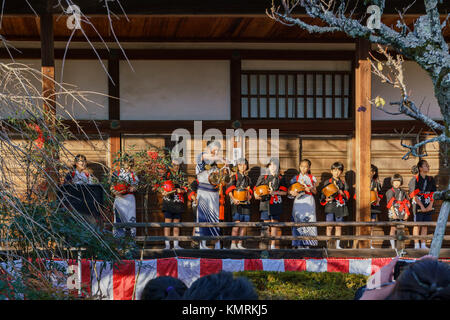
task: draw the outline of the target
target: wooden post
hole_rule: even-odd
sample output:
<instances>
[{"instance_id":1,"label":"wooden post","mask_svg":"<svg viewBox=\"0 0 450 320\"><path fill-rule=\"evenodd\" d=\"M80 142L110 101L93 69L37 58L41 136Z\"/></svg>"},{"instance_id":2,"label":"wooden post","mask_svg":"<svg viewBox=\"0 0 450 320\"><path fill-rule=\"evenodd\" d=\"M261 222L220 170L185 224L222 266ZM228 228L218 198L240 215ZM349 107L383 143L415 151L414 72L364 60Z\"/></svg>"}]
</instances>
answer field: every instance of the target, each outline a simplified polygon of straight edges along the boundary
<instances>
[{"instance_id":1,"label":"wooden post","mask_svg":"<svg viewBox=\"0 0 450 320\"><path fill-rule=\"evenodd\" d=\"M109 120L112 120L111 124L115 123L111 129L116 129L117 131L120 127L119 121L120 121L120 77L119 73L120 69L119 61L119 52L116 50L112 50L108 58L108 72L111 78L112 79L108 79L108 92L109 96L108 103L109 116ZM120 132L112 132L110 135L110 163L111 169L113 166L113 160L117 152L121 151L121 137Z\"/></svg>"},{"instance_id":2,"label":"wooden post","mask_svg":"<svg viewBox=\"0 0 450 320\"><path fill-rule=\"evenodd\" d=\"M41 51L41 62L42 84L42 97L44 98L43 107L44 119L47 126L54 136L56 128L55 129L56 124L55 79L54 45L53 20L53 16L51 12L52 5L52 1L48 0L46 3L46 8L40 14L40 29ZM46 169L51 178L57 183L59 182L58 173L52 163L46 163ZM50 201L54 201L56 198L56 194L54 188L48 183L49 188L48 193L48 197ZM49 150L49 159L57 159L59 156L58 151L54 149L54 145L51 145L52 150Z\"/></svg>"},{"instance_id":3,"label":"wooden post","mask_svg":"<svg viewBox=\"0 0 450 320\"><path fill-rule=\"evenodd\" d=\"M396 248L398 252L399 252L405 248L405 243L404 239L405 233L405 226L403 225L397 225L396 230Z\"/></svg>"},{"instance_id":4,"label":"wooden post","mask_svg":"<svg viewBox=\"0 0 450 320\"><path fill-rule=\"evenodd\" d=\"M230 110L230 120L241 120L241 60L239 52L233 52L232 57L230 61L230 105L231 103Z\"/></svg>"},{"instance_id":5,"label":"wooden post","mask_svg":"<svg viewBox=\"0 0 450 320\"><path fill-rule=\"evenodd\" d=\"M262 238L259 244L259 248L262 250L267 250L270 246L270 240ZM261 227L261 237L269 237L270 235L269 228L270 227L265 225Z\"/></svg>"},{"instance_id":6,"label":"wooden post","mask_svg":"<svg viewBox=\"0 0 450 320\"><path fill-rule=\"evenodd\" d=\"M355 122L355 151L356 173L356 221L370 221L370 183L371 161L371 106L370 102L371 96L371 68L370 63L367 59L370 48L370 44L367 40L358 39L356 45L355 70L355 108L354 112ZM358 227L356 235L369 235L369 228L366 227ZM368 241L359 241L359 248L368 248Z\"/></svg>"}]
</instances>

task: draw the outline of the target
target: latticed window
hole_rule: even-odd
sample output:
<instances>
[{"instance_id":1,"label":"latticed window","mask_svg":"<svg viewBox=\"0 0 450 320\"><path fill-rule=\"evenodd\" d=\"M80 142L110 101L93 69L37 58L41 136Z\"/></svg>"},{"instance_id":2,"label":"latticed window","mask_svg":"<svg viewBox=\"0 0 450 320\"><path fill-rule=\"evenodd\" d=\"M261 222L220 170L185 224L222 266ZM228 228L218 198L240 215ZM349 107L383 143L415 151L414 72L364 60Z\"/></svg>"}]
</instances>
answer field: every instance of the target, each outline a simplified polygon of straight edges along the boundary
<instances>
[{"instance_id":1,"label":"latticed window","mask_svg":"<svg viewBox=\"0 0 450 320\"><path fill-rule=\"evenodd\" d=\"M241 72L241 118L246 119L344 119L351 117L351 96L350 92L351 80L351 72L342 71L252 71L246 70Z\"/></svg>"}]
</instances>

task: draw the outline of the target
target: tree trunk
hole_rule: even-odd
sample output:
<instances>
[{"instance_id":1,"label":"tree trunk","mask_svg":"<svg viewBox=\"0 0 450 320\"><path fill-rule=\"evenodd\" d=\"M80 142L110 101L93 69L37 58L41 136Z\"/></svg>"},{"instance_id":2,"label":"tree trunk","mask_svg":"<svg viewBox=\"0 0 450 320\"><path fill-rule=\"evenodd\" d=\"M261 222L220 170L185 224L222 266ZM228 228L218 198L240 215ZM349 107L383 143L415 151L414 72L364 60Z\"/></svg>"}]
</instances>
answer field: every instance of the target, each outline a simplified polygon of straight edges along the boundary
<instances>
[{"instance_id":1,"label":"tree trunk","mask_svg":"<svg viewBox=\"0 0 450 320\"><path fill-rule=\"evenodd\" d=\"M445 233L446 227L448 221L448 217L450 210L450 201L446 200L442 205L440 211L431 246L429 253L431 255L438 258L439 254L442 244ZM450 182L449 184L447 189L450 189Z\"/></svg>"}]
</instances>

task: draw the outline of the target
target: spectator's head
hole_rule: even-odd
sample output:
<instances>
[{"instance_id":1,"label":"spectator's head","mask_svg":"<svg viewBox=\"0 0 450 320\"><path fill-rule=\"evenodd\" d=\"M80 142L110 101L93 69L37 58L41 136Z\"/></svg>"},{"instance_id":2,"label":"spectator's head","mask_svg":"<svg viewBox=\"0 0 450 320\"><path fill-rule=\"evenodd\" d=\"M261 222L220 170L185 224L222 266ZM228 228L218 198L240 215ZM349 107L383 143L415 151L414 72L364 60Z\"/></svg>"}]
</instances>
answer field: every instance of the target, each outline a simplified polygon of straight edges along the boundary
<instances>
[{"instance_id":1,"label":"spectator's head","mask_svg":"<svg viewBox=\"0 0 450 320\"><path fill-rule=\"evenodd\" d=\"M394 174L391 179L391 183L392 187L397 189L398 188L403 184L403 179L401 175L399 174Z\"/></svg>"},{"instance_id":2,"label":"spectator's head","mask_svg":"<svg viewBox=\"0 0 450 320\"><path fill-rule=\"evenodd\" d=\"M140 300L177 300L181 298L188 287L179 279L168 276L162 276L151 280L147 282L142 292Z\"/></svg>"},{"instance_id":3,"label":"spectator's head","mask_svg":"<svg viewBox=\"0 0 450 320\"><path fill-rule=\"evenodd\" d=\"M450 300L450 265L435 259L423 259L412 264L402 271L397 281L391 294L387 299L392 300Z\"/></svg>"},{"instance_id":4,"label":"spectator's head","mask_svg":"<svg viewBox=\"0 0 450 320\"><path fill-rule=\"evenodd\" d=\"M248 279L242 277L234 278L231 272L222 272L221 273L205 276L196 280L185 293L182 300L257 300L258 298L257 294L252 284Z\"/></svg>"}]
</instances>

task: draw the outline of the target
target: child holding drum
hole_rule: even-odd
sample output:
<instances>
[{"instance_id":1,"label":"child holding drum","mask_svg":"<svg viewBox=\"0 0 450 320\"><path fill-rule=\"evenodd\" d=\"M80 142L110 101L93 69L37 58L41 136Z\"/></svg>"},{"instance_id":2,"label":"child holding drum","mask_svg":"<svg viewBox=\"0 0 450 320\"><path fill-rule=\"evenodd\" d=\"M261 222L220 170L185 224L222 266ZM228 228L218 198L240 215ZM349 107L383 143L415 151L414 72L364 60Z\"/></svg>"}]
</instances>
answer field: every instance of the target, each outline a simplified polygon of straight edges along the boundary
<instances>
[{"instance_id":1,"label":"child holding drum","mask_svg":"<svg viewBox=\"0 0 450 320\"><path fill-rule=\"evenodd\" d=\"M316 188L317 180L310 172L311 164L310 160L304 158L300 163L299 169L300 173L292 178L290 182L291 186L289 190L289 195L295 198L292 213L292 220L295 222L316 222L316 212L314 196L317 192ZM317 236L317 227L293 227L292 230L293 236ZM317 246L318 242L317 240L293 240L291 245L295 248L309 248L309 246Z\"/></svg>"},{"instance_id":2,"label":"child holding drum","mask_svg":"<svg viewBox=\"0 0 450 320\"><path fill-rule=\"evenodd\" d=\"M237 173L231 176L231 180L227 187L225 194L229 195L230 199L233 222L250 222L251 207L250 202L252 194L251 181L247 174L249 168L248 161L244 158L237 159ZM245 236L246 231L246 227L232 227L232 236ZM235 241L237 240L232 240L230 249L245 249L242 244L243 240Z\"/></svg>"},{"instance_id":3,"label":"child holding drum","mask_svg":"<svg viewBox=\"0 0 450 320\"><path fill-rule=\"evenodd\" d=\"M278 222L283 209L282 200L281 196L287 194L287 184L284 177L281 176L279 172L279 159L272 157L267 165L268 172L259 176L254 191L255 199L260 201L260 207L261 219L265 222ZM272 237L277 236L278 228L276 227L271 227L270 232ZM276 249L275 240L271 240L271 244L270 249ZM267 192L259 193L261 189L269 190Z\"/></svg>"},{"instance_id":4,"label":"child holding drum","mask_svg":"<svg viewBox=\"0 0 450 320\"><path fill-rule=\"evenodd\" d=\"M410 214L409 208L410 206L408 195L405 191L401 189L403 182L403 177L399 174L394 174L391 179L392 188L386 192L387 209L389 210L389 221L399 222L402 221L407 221ZM396 231L396 227L391 225L390 234L392 236L394 236ZM395 249L395 240L390 240L391 245L392 249Z\"/></svg>"},{"instance_id":5,"label":"child holding drum","mask_svg":"<svg viewBox=\"0 0 450 320\"><path fill-rule=\"evenodd\" d=\"M348 190L348 186L346 182L342 181L340 177L344 170L344 165L340 162L336 162L332 164L331 169L332 178L325 182L321 192L321 196L320 201L321 205L325 206L326 221L330 221L343 222L345 217L349 215L347 204L347 202L350 198ZM326 231L326 236L331 236L333 226L327 226ZM336 226L335 236L341 236L341 226ZM340 240L336 240L336 249L342 249L340 246Z\"/></svg>"}]
</instances>

